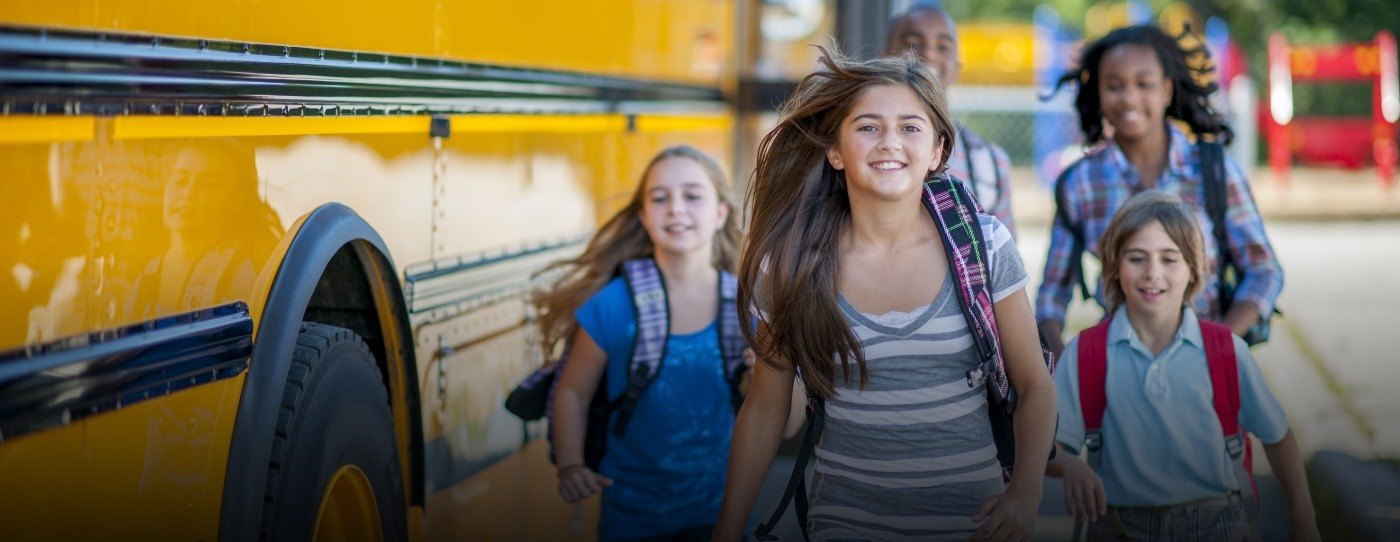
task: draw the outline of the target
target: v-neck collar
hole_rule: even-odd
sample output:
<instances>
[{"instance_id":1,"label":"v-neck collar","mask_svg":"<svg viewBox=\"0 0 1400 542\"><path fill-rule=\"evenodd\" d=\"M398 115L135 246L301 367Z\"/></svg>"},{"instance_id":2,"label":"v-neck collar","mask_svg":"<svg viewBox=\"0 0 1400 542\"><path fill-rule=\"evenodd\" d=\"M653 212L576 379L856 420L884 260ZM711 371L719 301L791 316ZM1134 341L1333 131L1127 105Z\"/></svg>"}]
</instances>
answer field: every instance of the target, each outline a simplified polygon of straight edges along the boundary
<instances>
[{"instance_id":1,"label":"v-neck collar","mask_svg":"<svg viewBox=\"0 0 1400 542\"><path fill-rule=\"evenodd\" d=\"M901 337L911 335L929 321L933 315L939 313L952 297L951 272L946 274L933 301L921 309L923 312L905 326L895 327L881 324L872 320L871 316L861 312L852 306L838 290L838 304L847 317L868 328L883 334Z\"/></svg>"}]
</instances>

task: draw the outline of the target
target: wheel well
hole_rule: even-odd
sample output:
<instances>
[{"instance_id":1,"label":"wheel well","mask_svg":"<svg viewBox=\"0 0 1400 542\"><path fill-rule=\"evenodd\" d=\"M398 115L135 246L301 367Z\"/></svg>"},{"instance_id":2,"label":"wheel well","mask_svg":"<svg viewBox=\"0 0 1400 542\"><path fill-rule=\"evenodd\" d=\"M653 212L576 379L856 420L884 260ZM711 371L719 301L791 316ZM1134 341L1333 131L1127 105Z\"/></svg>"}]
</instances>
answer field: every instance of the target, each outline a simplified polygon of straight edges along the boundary
<instances>
[{"instance_id":1,"label":"wheel well","mask_svg":"<svg viewBox=\"0 0 1400 542\"><path fill-rule=\"evenodd\" d=\"M352 246L348 244L339 249L332 258L317 283L302 320L345 328L353 331L362 338L375 358L382 380L387 388L390 381L388 364L391 357L387 355L379 314L374 304L370 282Z\"/></svg>"}]
</instances>

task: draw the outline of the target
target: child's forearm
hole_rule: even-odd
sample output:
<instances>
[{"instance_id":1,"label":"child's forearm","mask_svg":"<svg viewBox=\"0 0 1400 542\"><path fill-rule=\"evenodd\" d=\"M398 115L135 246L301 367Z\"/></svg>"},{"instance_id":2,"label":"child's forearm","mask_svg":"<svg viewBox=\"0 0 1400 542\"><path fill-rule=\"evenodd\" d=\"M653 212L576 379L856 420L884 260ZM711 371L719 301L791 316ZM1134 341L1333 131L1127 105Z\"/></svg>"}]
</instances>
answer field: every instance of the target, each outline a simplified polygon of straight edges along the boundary
<instances>
[{"instance_id":1,"label":"child's forearm","mask_svg":"<svg viewBox=\"0 0 1400 542\"><path fill-rule=\"evenodd\" d=\"M553 403L552 421L554 434L555 463L561 467L584 464L583 444L586 421L583 402L575 391L561 386L556 391Z\"/></svg>"},{"instance_id":2,"label":"child's forearm","mask_svg":"<svg viewBox=\"0 0 1400 542\"><path fill-rule=\"evenodd\" d=\"M1314 509L1302 460L1294 435L1290 429L1279 442L1263 446L1275 476L1279 480L1294 524L1303 521L1310 524L1315 521Z\"/></svg>"},{"instance_id":3,"label":"child's forearm","mask_svg":"<svg viewBox=\"0 0 1400 542\"><path fill-rule=\"evenodd\" d=\"M746 401L736 420L729 461L728 476L721 510L714 533L714 540L740 540L756 498L778 448L788 412L784 409L780 412L769 411L756 404Z\"/></svg>"},{"instance_id":4,"label":"child's forearm","mask_svg":"<svg viewBox=\"0 0 1400 542\"><path fill-rule=\"evenodd\" d=\"M1016 468L1010 482L1012 487L1039 495L1042 487L1049 454L1053 444L1056 416L1056 402L1055 391L1052 385L1040 384L1017 391L1020 395L1013 422L1016 442Z\"/></svg>"}]
</instances>

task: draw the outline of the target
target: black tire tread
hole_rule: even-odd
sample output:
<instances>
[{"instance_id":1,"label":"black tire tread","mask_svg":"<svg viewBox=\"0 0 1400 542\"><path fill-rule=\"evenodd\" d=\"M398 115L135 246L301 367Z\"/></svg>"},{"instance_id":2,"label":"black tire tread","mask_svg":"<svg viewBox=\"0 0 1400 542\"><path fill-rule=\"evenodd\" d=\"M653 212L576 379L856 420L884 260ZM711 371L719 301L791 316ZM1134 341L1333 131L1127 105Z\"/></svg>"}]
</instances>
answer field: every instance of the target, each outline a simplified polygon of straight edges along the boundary
<instances>
[{"instance_id":1,"label":"black tire tread","mask_svg":"<svg viewBox=\"0 0 1400 542\"><path fill-rule=\"evenodd\" d=\"M358 361L366 363L377 375L380 371L374 366L373 357L364 341L355 333L348 329L312 322L302 322L300 327L283 392L272 445L259 539L266 540L275 538L271 533L275 521L279 483L290 442L292 427L304 393L311 378L316 364L338 346L347 344L367 354ZM379 385L375 399L387 406L391 405L385 388Z\"/></svg>"}]
</instances>

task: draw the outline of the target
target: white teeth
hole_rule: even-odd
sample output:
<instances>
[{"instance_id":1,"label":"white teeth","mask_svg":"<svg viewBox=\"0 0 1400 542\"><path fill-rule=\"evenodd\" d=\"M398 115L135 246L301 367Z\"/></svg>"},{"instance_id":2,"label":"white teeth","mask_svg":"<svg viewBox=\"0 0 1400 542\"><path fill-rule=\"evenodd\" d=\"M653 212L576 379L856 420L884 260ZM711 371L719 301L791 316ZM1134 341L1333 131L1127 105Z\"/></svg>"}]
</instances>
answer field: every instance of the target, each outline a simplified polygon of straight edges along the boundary
<instances>
[{"instance_id":1,"label":"white teeth","mask_svg":"<svg viewBox=\"0 0 1400 542\"><path fill-rule=\"evenodd\" d=\"M902 163L890 161L886 161L884 162L877 162L872 164L872 168L879 170L895 170L904 167Z\"/></svg>"}]
</instances>

